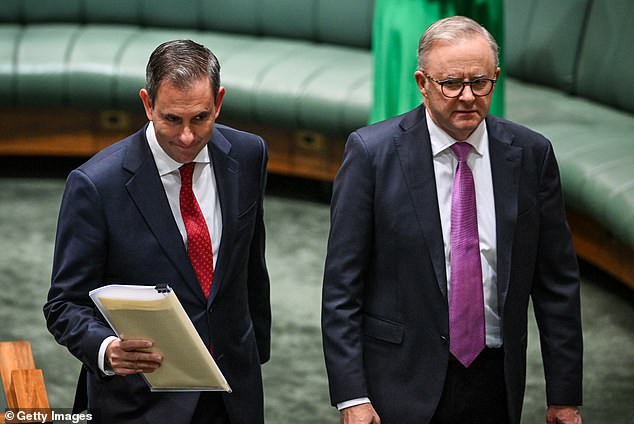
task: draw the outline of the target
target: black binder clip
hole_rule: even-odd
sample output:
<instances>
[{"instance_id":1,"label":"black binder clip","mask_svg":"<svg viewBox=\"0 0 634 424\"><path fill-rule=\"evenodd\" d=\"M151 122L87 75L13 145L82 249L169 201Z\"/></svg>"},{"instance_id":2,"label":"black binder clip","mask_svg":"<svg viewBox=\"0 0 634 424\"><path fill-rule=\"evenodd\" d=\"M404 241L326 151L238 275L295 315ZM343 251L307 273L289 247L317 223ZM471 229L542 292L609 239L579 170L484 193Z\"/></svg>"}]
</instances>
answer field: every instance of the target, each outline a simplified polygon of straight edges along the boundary
<instances>
[{"instance_id":1,"label":"black binder clip","mask_svg":"<svg viewBox=\"0 0 634 424\"><path fill-rule=\"evenodd\" d=\"M155 288L157 292L163 294L172 292L171 291L171 290L167 283L159 283L157 284L156 284Z\"/></svg>"}]
</instances>

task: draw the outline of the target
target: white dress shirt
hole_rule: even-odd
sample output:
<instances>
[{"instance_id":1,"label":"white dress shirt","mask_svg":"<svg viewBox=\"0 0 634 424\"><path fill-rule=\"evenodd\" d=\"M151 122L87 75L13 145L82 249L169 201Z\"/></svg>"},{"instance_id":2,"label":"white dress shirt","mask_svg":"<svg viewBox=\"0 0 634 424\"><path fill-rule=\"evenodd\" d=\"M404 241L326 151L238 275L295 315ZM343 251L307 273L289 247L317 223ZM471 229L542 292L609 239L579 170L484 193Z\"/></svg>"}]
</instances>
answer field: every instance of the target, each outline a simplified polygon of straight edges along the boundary
<instances>
[{"instance_id":1,"label":"white dress shirt","mask_svg":"<svg viewBox=\"0 0 634 424\"><path fill-rule=\"evenodd\" d=\"M194 159L195 165L192 181L193 191L202 211L209 230L212 244L214 269L216 265L222 233L222 216L216 182L208 149L204 147ZM158 143L152 122L150 122L146 131L146 137L155 162L173 215L182 237L184 245L187 246L187 234L180 210L180 193L181 181L179 169L183 164L176 161L169 156ZM108 375L113 375L111 371L105 369L105 352L109 343L117 338L112 336L105 339L101 344L98 355L98 365L101 371Z\"/></svg>"},{"instance_id":2,"label":"white dress shirt","mask_svg":"<svg viewBox=\"0 0 634 424\"><path fill-rule=\"evenodd\" d=\"M497 281L496 217L489 150L488 135L484 120L465 141L474 147L469 155L467 163L472 172L474 180L476 197L478 229L483 283L486 341L487 347L500 347L502 343L500 316L498 308ZM447 280L449 293L451 284L450 277L450 253L451 199L454 175L458 162L450 146L457 142L434 123L426 110L431 143L436 184L444 247Z\"/></svg>"},{"instance_id":3,"label":"white dress shirt","mask_svg":"<svg viewBox=\"0 0 634 424\"><path fill-rule=\"evenodd\" d=\"M203 148L194 159L195 165L192 181L193 191L202 211L210 233L212 244L214 268L216 264L222 233L222 218L220 204L216 186L216 181L209 155L208 148ZM152 122L150 122L146 131L146 136L156 164L171 210L184 242L187 247L187 235L180 209L180 192L181 182L179 169L183 164L175 161L164 151L157 141Z\"/></svg>"},{"instance_id":4,"label":"white dress shirt","mask_svg":"<svg viewBox=\"0 0 634 424\"><path fill-rule=\"evenodd\" d=\"M502 343L501 325L498 307L497 284L496 221L487 129L484 120L465 141L474 147L468 158L467 163L473 174L476 196L478 230L483 283L486 342L487 347L500 347ZM427 124L429 129L433 158L434 170L443 238L447 280L447 298L449 300L450 282L450 246L451 200L454 176L458 161L450 147L457 141L435 124L426 109ZM369 398L360 398L336 404L339 410L369 402Z\"/></svg>"}]
</instances>

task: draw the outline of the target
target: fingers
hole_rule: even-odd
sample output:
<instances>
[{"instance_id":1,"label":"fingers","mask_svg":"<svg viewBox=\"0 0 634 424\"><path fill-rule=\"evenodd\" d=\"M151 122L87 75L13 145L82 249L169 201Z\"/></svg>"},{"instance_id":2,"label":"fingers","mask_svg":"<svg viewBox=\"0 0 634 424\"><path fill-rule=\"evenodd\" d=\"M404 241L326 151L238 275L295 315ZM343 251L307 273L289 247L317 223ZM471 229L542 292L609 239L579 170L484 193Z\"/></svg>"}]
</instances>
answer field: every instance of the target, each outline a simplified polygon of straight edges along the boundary
<instances>
[{"instance_id":1,"label":"fingers","mask_svg":"<svg viewBox=\"0 0 634 424\"><path fill-rule=\"evenodd\" d=\"M582 420L580 412L578 407L574 406L561 406L553 405L548 407L546 417L546 424L581 424Z\"/></svg>"},{"instance_id":2,"label":"fingers","mask_svg":"<svg viewBox=\"0 0 634 424\"><path fill-rule=\"evenodd\" d=\"M341 412L341 424L380 424L380 419L373 407L369 402L362 404L344 409Z\"/></svg>"},{"instance_id":3,"label":"fingers","mask_svg":"<svg viewBox=\"0 0 634 424\"><path fill-rule=\"evenodd\" d=\"M151 352L152 342L147 340L120 340L118 339L111 342L106 349L105 357L106 362L115 373L121 375L129 375L139 373L150 373L159 368L163 359L161 354Z\"/></svg>"}]
</instances>

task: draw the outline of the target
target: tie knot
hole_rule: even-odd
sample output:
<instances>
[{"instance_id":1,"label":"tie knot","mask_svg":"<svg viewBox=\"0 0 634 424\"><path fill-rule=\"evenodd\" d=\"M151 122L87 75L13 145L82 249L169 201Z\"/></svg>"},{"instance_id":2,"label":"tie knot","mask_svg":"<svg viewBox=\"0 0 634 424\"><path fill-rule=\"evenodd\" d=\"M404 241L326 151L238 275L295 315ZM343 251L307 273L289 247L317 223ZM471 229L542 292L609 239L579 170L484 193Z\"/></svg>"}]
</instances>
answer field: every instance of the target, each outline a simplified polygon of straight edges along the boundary
<instances>
[{"instance_id":1,"label":"tie knot","mask_svg":"<svg viewBox=\"0 0 634 424\"><path fill-rule=\"evenodd\" d=\"M179 170L181 177L181 184L184 185L191 185L192 178L195 164L194 162L190 162L190 163L185 164L180 167Z\"/></svg>"},{"instance_id":2,"label":"tie knot","mask_svg":"<svg viewBox=\"0 0 634 424\"><path fill-rule=\"evenodd\" d=\"M471 144L464 142L457 142L452 145L451 148L459 161L464 163L467 159L468 155L472 148Z\"/></svg>"}]
</instances>

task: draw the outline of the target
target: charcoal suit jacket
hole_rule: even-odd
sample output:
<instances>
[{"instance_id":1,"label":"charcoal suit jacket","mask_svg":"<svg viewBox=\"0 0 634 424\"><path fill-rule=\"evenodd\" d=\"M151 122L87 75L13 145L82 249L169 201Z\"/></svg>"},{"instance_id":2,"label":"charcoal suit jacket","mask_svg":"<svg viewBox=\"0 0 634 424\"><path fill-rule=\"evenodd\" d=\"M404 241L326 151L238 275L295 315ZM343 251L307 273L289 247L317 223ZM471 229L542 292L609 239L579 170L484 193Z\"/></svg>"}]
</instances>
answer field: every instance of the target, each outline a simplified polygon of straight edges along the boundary
<instances>
[{"instance_id":1,"label":"charcoal suit jacket","mask_svg":"<svg viewBox=\"0 0 634 424\"><path fill-rule=\"evenodd\" d=\"M264 230L262 204L266 173L267 152L262 138L217 124L208 144L222 212L222 236L209 300L205 298L187 255L186 248L172 213L145 135L146 128L104 150L70 173L62 200L57 230L51 288L44 310L49 329L56 339L84 364L78 386L78 399L84 398L103 423L189 423L201 393L152 393L140 375L108 377L99 371L97 361L99 347L105 338L114 334L88 298L89 290L112 283L153 285L165 282L172 287L205 344L213 347L213 356L234 392L221 395L232 423L263 423L263 397L260 364L269 359L271 321L268 274L264 256Z\"/></svg>"},{"instance_id":2,"label":"charcoal suit jacket","mask_svg":"<svg viewBox=\"0 0 634 424\"><path fill-rule=\"evenodd\" d=\"M449 334L446 267L430 140L424 106L402 115L353 132L347 142L342 166L336 178L331 209L331 228L324 276L322 322L324 350L333 404L368 396L384 423L429 423L442 393L449 357ZM519 424L525 385L527 334L527 310L531 297L539 326L549 404L581 405L582 343L578 267L565 214L558 169L550 142L541 135L509 121L490 116L486 119L493 184L497 241L497 294L502 326L505 377L510 423Z\"/></svg>"}]
</instances>

